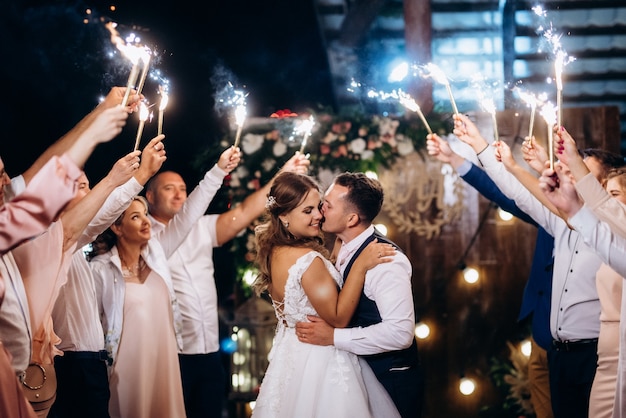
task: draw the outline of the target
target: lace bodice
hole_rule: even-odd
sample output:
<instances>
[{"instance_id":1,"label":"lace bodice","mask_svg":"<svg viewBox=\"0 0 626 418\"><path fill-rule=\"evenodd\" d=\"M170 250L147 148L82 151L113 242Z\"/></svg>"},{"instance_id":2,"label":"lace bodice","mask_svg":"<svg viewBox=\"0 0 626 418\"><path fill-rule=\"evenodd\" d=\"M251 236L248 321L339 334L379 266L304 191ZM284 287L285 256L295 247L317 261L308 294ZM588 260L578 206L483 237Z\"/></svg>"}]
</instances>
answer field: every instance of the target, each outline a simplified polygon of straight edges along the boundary
<instances>
[{"instance_id":1,"label":"lace bodice","mask_svg":"<svg viewBox=\"0 0 626 418\"><path fill-rule=\"evenodd\" d=\"M301 282L302 276L316 257L322 259L333 279L341 286L343 281L340 274L331 263L323 255L316 251L311 251L297 259L296 263L289 269L284 291L284 298L283 302L277 301L272 298L272 302L278 322L278 326L294 327L297 322L306 321L306 315L317 315L317 313L311 304L302 287Z\"/></svg>"}]
</instances>

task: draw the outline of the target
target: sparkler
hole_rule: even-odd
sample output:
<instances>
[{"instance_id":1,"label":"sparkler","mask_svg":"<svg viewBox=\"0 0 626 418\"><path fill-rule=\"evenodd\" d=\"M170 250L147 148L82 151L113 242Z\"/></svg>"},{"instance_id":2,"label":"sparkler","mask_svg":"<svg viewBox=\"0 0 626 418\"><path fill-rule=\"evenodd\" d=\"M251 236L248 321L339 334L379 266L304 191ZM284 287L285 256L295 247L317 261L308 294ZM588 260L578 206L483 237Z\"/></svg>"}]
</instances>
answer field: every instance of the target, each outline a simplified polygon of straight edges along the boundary
<instances>
[{"instance_id":1,"label":"sparkler","mask_svg":"<svg viewBox=\"0 0 626 418\"><path fill-rule=\"evenodd\" d=\"M514 89L519 96L531 109L530 114L528 136L530 144L532 145L534 125L534 123L537 107L541 106L545 103L547 99L547 95L545 92L540 94L539 96L536 96L517 87Z\"/></svg>"},{"instance_id":2,"label":"sparkler","mask_svg":"<svg viewBox=\"0 0 626 418\"><path fill-rule=\"evenodd\" d=\"M481 106L484 110L490 114L492 118L494 134L494 138L495 142L499 142L499 137L497 121L496 114L496 107L494 102L492 98L483 98L481 101Z\"/></svg>"},{"instance_id":3,"label":"sparkler","mask_svg":"<svg viewBox=\"0 0 626 418\"><path fill-rule=\"evenodd\" d=\"M406 108L412 111L417 113L420 118L425 126L429 134L432 135L433 133L420 107L410 95L406 93L399 89L398 94L398 99L400 103Z\"/></svg>"},{"instance_id":4,"label":"sparkler","mask_svg":"<svg viewBox=\"0 0 626 418\"><path fill-rule=\"evenodd\" d=\"M312 130L315 124L315 118L311 115L308 119L302 120L295 129L295 133L299 135L304 135L301 144L300 151L301 155L304 151L309 137L311 136Z\"/></svg>"},{"instance_id":5,"label":"sparkler","mask_svg":"<svg viewBox=\"0 0 626 418\"><path fill-rule=\"evenodd\" d=\"M169 95L168 97L167 89L161 85L160 89L161 99L159 107L158 120L158 124L157 135L161 135L163 130L163 124L164 112L169 100Z\"/></svg>"},{"instance_id":6,"label":"sparkler","mask_svg":"<svg viewBox=\"0 0 626 418\"><path fill-rule=\"evenodd\" d=\"M116 26L115 22L111 22L106 25L106 28L111 32L111 41L116 47L126 58L130 60L133 65L128 79L124 96L121 104L125 107L127 105L131 91L136 84L139 73L139 61L142 56L142 48L127 44L119 35L119 34L115 28Z\"/></svg>"},{"instance_id":7,"label":"sparkler","mask_svg":"<svg viewBox=\"0 0 626 418\"><path fill-rule=\"evenodd\" d=\"M139 116L140 121L139 124L135 143L134 150L135 151L138 149L141 138L146 120L147 120L149 115L149 110L147 105L143 102L140 103Z\"/></svg>"},{"instance_id":8,"label":"sparkler","mask_svg":"<svg viewBox=\"0 0 626 418\"><path fill-rule=\"evenodd\" d=\"M563 69L566 65L575 60L573 57L568 57L567 53L564 51L560 42L561 34L554 33L551 22L549 28L544 31L542 35L546 39L550 46L555 58L554 61L555 79L557 90L556 104L557 116L556 120L557 126L561 126L562 122L562 109L563 83L562 79ZM545 10L539 7L535 7L533 10L535 14L543 18L546 14ZM543 31L543 24L539 29Z\"/></svg>"},{"instance_id":9,"label":"sparkler","mask_svg":"<svg viewBox=\"0 0 626 418\"><path fill-rule=\"evenodd\" d=\"M137 88L137 94L140 95L144 86L147 77L150 64L151 57L151 52L149 49L145 48L142 52L140 59L142 62L142 72L139 84Z\"/></svg>"},{"instance_id":10,"label":"sparkler","mask_svg":"<svg viewBox=\"0 0 626 418\"><path fill-rule=\"evenodd\" d=\"M425 126L429 134L433 133L420 107L410 95L400 89L389 92L369 90L366 95L371 98L379 98L383 100L393 99L398 101L402 105L406 108L417 113L420 118Z\"/></svg>"},{"instance_id":11,"label":"sparkler","mask_svg":"<svg viewBox=\"0 0 626 418\"><path fill-rule=\"evenodd\" d=\"M550 166L551 169L554 169L554 164L555 160L554 153L554 137L553 128L556 122L556 110L554 106L549 101L542 106L541 110L541 114L545 120L547 124L548 128L548 146Z\"/></svg>"},{"instance_id":12,"label":"sparkler","mask_svg":"<svg viewBox=\"0 0 626 418\"><path fill-rule=\"evenodd\" d=\"M446 75L436 64L432 63L428 63L425 67L427 73L423 75L426 77L432 77L436 81L441 84L445 85L450 98L451 104L456 115L460 114L459 113L452 92L449 81Z\"/></svg>"},{"instance_id":13,"label":"sparkler","mask_svg":"<svg viewBox=\"0 0 626 418\"><path fill-rule=\"evenodd\" d=\"M562 121L562 107L563 85L562 76L563 68L565 64L565 59L566 55L564 51L558 50L556 54L555 63L555 74L557 89L557 126L561 127Z\"/></svg>"},{"instance_id":14,"label":"sparkler","mask_svg":"<svg viewBox=\"0 0 626 418\"><path fill-rule=\"evenodd\" d=\"M227 101L236 108L234 114L237 127L234 144L233 146L236 148L238 147L240 140L244 123L247 116L246 103L245 97L248 95L241 90L235 90L232 97ZM229 83L229 86L232 87L232 84Z\"/></svg>"}]
</instances>

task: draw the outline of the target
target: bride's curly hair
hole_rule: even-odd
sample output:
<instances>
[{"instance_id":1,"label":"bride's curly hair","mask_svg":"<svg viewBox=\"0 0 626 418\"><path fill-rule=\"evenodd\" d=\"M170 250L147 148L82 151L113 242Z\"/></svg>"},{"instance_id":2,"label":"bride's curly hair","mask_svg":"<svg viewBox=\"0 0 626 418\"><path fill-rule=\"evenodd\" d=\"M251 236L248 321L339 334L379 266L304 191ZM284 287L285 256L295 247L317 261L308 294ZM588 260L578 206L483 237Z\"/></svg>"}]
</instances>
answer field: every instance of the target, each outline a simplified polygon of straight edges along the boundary
<instances>
[{"instance_id":1,"label":"bride's curly hair","mask_svg":"<svg viewBox=\"0 0 626 418\"><path fill-rule=\"evenodd\" d=\"M295 173L285 172L278 175L274 181L267 197L266 209L264 217L264 222L255 228L256 248L256 263L259 269L259 274L252 286L257 295L266 291L271 283L271 256L274 249L281 246L306 247L318 251L328 258L328 251L324 246L321 231L319 236L298 238L291 234L278 217L296 208L311 192L319 193L320 189L318 184L309 176Z\"/></svg>"}]
</instances>

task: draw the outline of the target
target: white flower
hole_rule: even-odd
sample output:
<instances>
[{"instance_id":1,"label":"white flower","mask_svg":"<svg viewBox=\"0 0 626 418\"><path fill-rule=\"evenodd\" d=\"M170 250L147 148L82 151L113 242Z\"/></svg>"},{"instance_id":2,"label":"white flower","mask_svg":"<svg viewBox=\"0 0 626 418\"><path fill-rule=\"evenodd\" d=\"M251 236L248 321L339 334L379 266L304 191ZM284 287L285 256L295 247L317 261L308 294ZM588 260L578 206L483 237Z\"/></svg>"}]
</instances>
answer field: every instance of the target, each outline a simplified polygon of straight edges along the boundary
<instances>
[{"instance_id":1,"label":"white flower","mask_svg":"<svg viewBox=\"0 0 626 418\"><path fill-rule=\"evenodd\" d=\"M248 133L249 134L244 135L243 140L242 138L241 145L242 149L245 154L252 154L260 149L265 139L263 135L252 134Z\"/></svg>"},{"instance_id":2,"label":"white flower","mask_svg":"<svg viewBox=\"0 0 626 418\"><path fill-rule=\"evenodd\" d=\"M362 154L361 155L361 159L364 160L370 160L374 158L375 154L373 150L364 150Z\"/></svg>"},{"instance_id":3,"label":"white flower","mask_svg":"<svg viewBox=\"0 0 626 418\"><path fill-rule=\"evenodd\" d=\"M266 158L261 164L262 167L265 172L269 172L275 166L276 162L274 159Z\"/></svg>"},{"instance_id":4,"label":"white flower","mask_svg":"<svg viewBox=\"0 0 626 418\"><path fill-rule=\"evenodd\" d=\"M273 147L273 153L276 157L280 157L284 155L287 151L288 148L286 144L282 141L278 140L279 141L276 141Z\"/></svg>"},{"instance_id":5,"label":"white flower","mask_svg":"<svg viewBox=\"0 0 626 418\"><path fill-rule=\"evenodd\" d=\"M240 178L235 174L231 174L230 185L231 188L237 188L241 186Z\"/></svg>"},{"instance_id":6,"label":"white flower","mask_svg":"<svg viewBox=\"0 0 626 418\"><path fill-rule=\"evenodd\" d=\"M239 178L241 179L246 177L249 176L249 171L245 166L241 165L237 167L238 168L234 171L233 175L234 174Z\"/></svg>"},{"instance_id":7,"label":"white flower","mask_svg":"<svg viewBox=\"0 0 626 418\"><path fill-rule=\"evenodd\" d=\"M349 147L352 152L356 154L361 154L366 150L367 146L367 142L362 138L358 138L350 142Z\"/></svg>"},{"instance_id":8,"label":"white flower","mask_svg":"<svg viewBox=\"0 0 626 418\"><path fill-rule=\"evenodd\" d=\"M332 183L335 177L339 172L338 170L334 172L327 168L322 168L318 170L318 172L317 177L319 181L321 187L324 189L328 188Z\"/></svg>"},{"instance_id":9,"label":"white flower","mask_svg":"<svg viewBox=\"0 0 626 418\"><path fill-rule=\"evenodd\" d=\"M398 154L402 156L406 156L414 151L414 147L412 141L408 140L404 140L404 141L399 142L397 148Z\"/></svg>"}]
</instances>

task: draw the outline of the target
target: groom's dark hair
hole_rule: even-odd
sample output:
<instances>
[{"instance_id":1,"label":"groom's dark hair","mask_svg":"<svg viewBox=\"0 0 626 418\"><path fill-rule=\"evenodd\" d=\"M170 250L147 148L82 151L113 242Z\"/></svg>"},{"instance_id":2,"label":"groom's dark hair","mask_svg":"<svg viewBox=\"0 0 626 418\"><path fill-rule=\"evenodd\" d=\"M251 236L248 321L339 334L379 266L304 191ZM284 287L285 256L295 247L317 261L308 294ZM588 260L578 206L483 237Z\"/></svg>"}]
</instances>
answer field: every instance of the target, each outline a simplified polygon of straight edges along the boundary
<instances>
[{"instance_id":1,"label":"groom's dark hair","mask_svg":"<svg viewBox=\"0 0 626 418\"><path fill-rule=\"evenodd\" d=\"M364 173L354 173L346 172L339 175L335 178L334 183L340 186L348 188L348 192L345 197L346 201L353 206L362 222L371 223L381 210L384 198L384 194L382 186L378 180L367 177Z\"/></svg>"}]
</instances>

